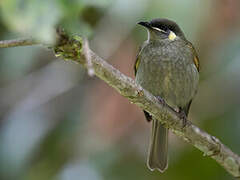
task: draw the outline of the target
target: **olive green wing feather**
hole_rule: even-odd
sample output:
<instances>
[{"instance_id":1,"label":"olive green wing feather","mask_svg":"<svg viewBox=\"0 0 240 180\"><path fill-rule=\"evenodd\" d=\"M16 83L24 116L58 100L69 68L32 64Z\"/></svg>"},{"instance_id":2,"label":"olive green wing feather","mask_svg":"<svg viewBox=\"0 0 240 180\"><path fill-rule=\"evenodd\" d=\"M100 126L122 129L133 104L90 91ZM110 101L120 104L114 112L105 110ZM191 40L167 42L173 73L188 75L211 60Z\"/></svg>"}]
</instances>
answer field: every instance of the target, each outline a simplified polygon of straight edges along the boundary
<instances>
[{"instance_id":1,"label":"olive green wing feather","mask_svg":"<svg viewBox=\"0 0 240 180\"><path fill-rule=\"evenodd\" d=\"M134 71L135 77L140 63L140 57L139 56L142 49L142 47L140 47L138 51L137 55L134 66Z\"/></svg>"},{"instance_id":2,"label":"olive green wing feather","mask_svg":"<svg viewBox=\"0 0 240 180\"><path fill-rule=\"evenodd\" d=\"M193 56L193 61L199 73L200 69L200 64L199 57L198 57L196 49L194 47L191 42L188 41L187 44L188 47L192 50L193 54L194 58Z\"/></svg>"},{"instance_id":3,"label":"olive green wing feather","mask_svg":"<svg viewBox=\"0 0 240 180\"><path fill-rule=\"evenodd\" d=\"M140 65L141 53L144 48L147 44L147 41L146 41L139 47L135 62L134 68L135 76L136 76L139 65Z\"/></svg>"},{"instance_id":4,"label":"olive green wing feather","mask_svg":"<svg viewBox=\"0 0 240 180\"><path fill-rule=\"evenodd\" d=\"M144 47L144 43L138 50L138 51L135 62L134 66L134 70L135 76L136 76L138 68L140 64L140 56L141 52ZM149 123L152 119L152 117L148 112L144 111L143 111L146 119Z\"/></svg>"}]
</instances>

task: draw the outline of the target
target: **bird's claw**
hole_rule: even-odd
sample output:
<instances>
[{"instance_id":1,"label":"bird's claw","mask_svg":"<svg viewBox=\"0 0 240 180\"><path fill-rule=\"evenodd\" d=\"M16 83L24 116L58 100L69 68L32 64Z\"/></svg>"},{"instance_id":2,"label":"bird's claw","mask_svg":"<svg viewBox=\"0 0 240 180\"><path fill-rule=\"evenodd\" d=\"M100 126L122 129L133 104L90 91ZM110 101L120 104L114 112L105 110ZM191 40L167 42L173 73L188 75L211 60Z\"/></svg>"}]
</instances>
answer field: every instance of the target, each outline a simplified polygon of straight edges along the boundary
<instances>
[{"instance_id":1,"label":"bird's claw","mask_svg":"<svg viewBox=\"0 0 240 180\"><path fill-rule=\"evenodd\" d=\"M187 117L183 109L181 108L180 107L178 111L179 117L182 121L182 127L185 128L187 124ZM160 96L156 96L157 100L158 98L159 103L160 103L165 106L167 106L174 111L177 111L175 109L168 105L164 99Z\"/></svg>"},{"instance_id":2,"label":"bird's claw","mask_svg":"<svg viewBox=\"0 0 240 180\"><path fill-rule=\"evenodd\" d=\"M156 96L156 97L161 104L166 105L166 103L164 99L160 96Z\"/></svg>"},{"instance_id":3,"label":"bird's claw","mask_svg":"<svg viewBox=\"0 0 240 180\"><path fill-rule=\"evenodd\" d=\"M182 109L179 109L179 110L178 114L179 112L179 117L182 121L182 128L185 128L187 124L187 117L185 113Z\"/></svg>"},{"instance_id":4,"label":"bird's claw","mask_svg":"<svg viewBox=\"0 0 240 180\"><path fill-rule=\"evenodd\" d=\"M218 139L213 136L211 136L211 139L218 145L218 149L216 149L211 153L213 154L208 155L209 157L216 156L221 153L221 148L222 146Z\"/></svg>"},{"instance_id":5,"label":"bird's claw","mask_svg":"<svg viewBox=\"0 0 240 180\"><path fill-rule=\"evenodd\" d=\"M175 111L175 109L169 105L167 103L161 96L156 96L157 100L158 98L159 103L160 103L164 106L166 106L170 109L174 111Z\"/></svg>"}]
</instances>

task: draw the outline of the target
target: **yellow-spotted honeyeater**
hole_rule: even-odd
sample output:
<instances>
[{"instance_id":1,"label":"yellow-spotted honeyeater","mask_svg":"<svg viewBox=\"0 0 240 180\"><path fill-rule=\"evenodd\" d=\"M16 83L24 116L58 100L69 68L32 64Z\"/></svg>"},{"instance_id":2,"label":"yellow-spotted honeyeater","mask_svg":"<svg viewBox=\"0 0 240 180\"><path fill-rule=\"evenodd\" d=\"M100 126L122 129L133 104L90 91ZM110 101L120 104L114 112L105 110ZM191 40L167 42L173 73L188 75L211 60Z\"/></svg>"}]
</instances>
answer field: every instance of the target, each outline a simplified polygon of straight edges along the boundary
<instances>
[{"instance_id":1,"label":"yellow-spotted honeyeater","mask_svg":"<svg viewBox=\"0 0 240 180\"><path fill-rule=\"evenodd\" d=\"M184 34L178 25L173 21L166 19L154 19L149 22L140 22L138 23L146 28L148 33L148 38L141 47L135 63L135 70L136 82L155 96L160 100L162 100L170 106L175 109L186 118L188 114L191 103L197 91L199 78L199 60L196 51L192 44L185 38ZM144 112L145 116L148 121L152 121L152 128L150 145L147 163L148 167L152 170L156 169L162 172L167 169L168 163L168 129L163 126L159 121L151 117L151 116L148 112Z\"/></svg>"}]
</instances>

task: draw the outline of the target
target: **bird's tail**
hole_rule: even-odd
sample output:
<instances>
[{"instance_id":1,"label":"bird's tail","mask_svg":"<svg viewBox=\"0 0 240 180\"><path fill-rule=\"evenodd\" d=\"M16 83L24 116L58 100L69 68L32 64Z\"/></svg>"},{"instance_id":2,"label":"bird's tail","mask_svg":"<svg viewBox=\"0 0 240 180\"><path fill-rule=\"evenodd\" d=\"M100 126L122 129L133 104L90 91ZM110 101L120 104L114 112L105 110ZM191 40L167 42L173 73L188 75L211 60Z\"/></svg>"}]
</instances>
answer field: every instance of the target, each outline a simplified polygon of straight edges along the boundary
<instances>
[{"instance_id":1,"label":"bird's tail","mask_svg":"<svg viewBox=\"0 0 240 180\"><path fill-rule=\"evenodd\" d=\"M155 169L160 170L158 171L163 172L167 169L168 163L168 129L167 129L161 125L161 124L158 120L154 119L153 118L152 125L152 132L151 136L150 145L149 151L147 164L149 168L149 169L153 171Z\"/></svg>"}]
</instances>

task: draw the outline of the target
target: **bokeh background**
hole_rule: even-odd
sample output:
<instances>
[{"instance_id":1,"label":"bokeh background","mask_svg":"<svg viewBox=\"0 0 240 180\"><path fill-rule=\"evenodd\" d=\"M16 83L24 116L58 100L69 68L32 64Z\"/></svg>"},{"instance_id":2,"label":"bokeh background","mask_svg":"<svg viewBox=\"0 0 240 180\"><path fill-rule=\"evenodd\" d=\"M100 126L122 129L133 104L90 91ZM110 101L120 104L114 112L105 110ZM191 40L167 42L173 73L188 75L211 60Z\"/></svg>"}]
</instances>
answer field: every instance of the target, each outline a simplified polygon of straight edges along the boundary
<instances>
[{"instance_id":1,"label":"bokeh background","mask_svg":"<svg viewBox=\"0 0 240 180\"><path fill-rule=\"evenodd\" d=\"M169 168L164 174L148 171L146 164L147 152L151 125L145 121L143 114L140 109L130 103L102 81L95 77L89 77L84 69L80 65L54 57L53 53L45 47L37 46L0 49L0 180L7 180L98 180L130 180L134 179L145 180L163 179L168 180L178 179L183 180L229 180L234 179L215 162L174 135L170 134ZM240 25L240 0L234 0L97 0L31 0L0 0L0 40L10 39L21 37L32 36L48 43L54 42L54 30L56 26L61 26L72 34L79 34L89 38L91 48L126 75L134 77L133 67L138 47L147 37L146 31L135 23L141 20L148 20L158 17L163 17L173 19L180 25L188 39L196 46L201 62L201 77L198 94L193 102L190 112L190 119L200 127L221 140L235 152L240 154Z\"/></svg>"}]
</instances>

